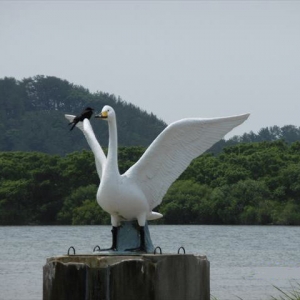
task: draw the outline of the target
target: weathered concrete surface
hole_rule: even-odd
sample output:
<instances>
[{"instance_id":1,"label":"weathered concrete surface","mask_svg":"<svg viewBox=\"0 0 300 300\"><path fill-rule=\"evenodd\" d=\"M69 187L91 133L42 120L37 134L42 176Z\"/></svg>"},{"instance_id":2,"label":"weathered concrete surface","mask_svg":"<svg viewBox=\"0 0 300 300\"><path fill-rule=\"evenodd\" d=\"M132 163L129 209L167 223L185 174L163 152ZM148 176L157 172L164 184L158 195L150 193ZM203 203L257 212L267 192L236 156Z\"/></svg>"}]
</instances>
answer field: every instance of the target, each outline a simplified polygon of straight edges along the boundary
<instances>
[{"instance_id":1,"label":"weathered concrete surface","mask_svg":"<svg viewBox=\"0 0 300 300\"><path fill-rule=\"evenodd\" d=\"M43 271L44 276L43 289L43 300L137 300L210 300L210 271L209 262L205 256L174 254L146 254L144 255L121 256L111 255L77 255L54 257L48 259Z\"/></svg>"}]
</instances>

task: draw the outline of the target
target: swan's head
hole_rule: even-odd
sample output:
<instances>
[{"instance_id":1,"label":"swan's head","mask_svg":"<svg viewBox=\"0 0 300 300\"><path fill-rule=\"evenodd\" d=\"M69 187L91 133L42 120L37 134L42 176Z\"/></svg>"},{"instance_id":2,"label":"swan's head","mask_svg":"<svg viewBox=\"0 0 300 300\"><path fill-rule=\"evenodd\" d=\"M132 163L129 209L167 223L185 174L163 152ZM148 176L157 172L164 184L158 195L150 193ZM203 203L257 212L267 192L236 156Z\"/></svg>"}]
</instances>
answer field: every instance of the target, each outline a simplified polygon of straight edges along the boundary
<instances>
[{"instance_id":1,"label":"swan's head","mask_svg":"<svg viewBox=\"0 0 300 300\"><path fill-rule=\"evenodd\" d=\"M100 114L96 115L95 114L95 118L99 118L104 119L109 121L110 120L115 118L115 112L113 108L111 106L105 105L102 110Z\"/></svg>"}]
</instances>

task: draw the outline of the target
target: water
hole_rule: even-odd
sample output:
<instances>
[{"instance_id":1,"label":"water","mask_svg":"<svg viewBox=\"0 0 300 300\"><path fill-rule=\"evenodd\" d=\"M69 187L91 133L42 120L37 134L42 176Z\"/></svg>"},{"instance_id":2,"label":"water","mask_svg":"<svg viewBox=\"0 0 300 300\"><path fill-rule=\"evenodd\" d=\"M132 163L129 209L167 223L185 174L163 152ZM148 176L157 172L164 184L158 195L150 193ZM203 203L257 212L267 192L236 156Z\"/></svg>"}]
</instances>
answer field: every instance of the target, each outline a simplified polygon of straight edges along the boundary
<instances>
[{"instance_id":1,"label":"water","mask_svg":"<svg viewBox=\"0 0 300 300\"><path fill-rule=\"evenodd\" d=\"M206 255L211 263L211 294L221 300L232 300L241 298L245 300L268 300L271 296L278 296L279 292L272 286L274 285L287 291L291 289L291 285L300 284L300 227L268 226L161 226L150 225L152 240L155 246L160 246L164 253L177 253L179 246L184 246L187 253ZM0 227L0 300L42 300L42 269L47 257L62 255L66 254L69 247L74 245L77 254L90 254L97 243L102 247L110 246L111 240L110 226L55 226L39 227L23 226L21 227Z\"/></svg>"}]
</instances>

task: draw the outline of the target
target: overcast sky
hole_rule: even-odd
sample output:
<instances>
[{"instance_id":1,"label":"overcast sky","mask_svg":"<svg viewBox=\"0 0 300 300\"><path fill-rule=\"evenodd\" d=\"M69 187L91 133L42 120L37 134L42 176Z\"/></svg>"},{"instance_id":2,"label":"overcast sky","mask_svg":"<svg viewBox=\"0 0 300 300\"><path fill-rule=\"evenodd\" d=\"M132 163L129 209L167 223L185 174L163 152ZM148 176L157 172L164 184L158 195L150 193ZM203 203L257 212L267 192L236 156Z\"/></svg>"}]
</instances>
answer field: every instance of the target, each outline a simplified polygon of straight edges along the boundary
<instances>
[{"instance_id":1,"label":"overcast sky","mask_svg":"<svg viewBox=\"0 0 300 300\"><path fill-rule=\"evenodd\" d=\"M55 76L83 86L92 92L101 91L113 94L150 112L168 123L187 117L212 117L234 115L248 112L252 114L246 122L226 137L252 131L256 132L263 127L291 125L300 126L300 1L34 1L0 1L0 78L7 76L21 79L38 75Z\"/></svg>"}]
</instances>

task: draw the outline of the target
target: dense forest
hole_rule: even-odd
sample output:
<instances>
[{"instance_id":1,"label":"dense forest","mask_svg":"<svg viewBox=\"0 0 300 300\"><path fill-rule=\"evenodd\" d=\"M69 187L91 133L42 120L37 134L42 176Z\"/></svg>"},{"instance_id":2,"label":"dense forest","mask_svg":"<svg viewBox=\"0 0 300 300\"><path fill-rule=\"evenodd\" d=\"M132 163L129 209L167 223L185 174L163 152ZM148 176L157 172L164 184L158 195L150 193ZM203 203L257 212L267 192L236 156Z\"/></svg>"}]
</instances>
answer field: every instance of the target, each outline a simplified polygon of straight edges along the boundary
<instances>
[{"instance_id":1,"label":"dense forest","mask_svg":"<svg viewBox=\"0 0 300 300\"><path fill-rule=\"evenodd\" d=\"M156 222L163 224L275 224L300 225L300 141L289 144L283 141L244 143L225 148L223 152L218 155L207 153L194 160L188 168L171 187L165 196L163 202L157 209L164 217ZM99 182L94 163L94 158L92 152L84 150L79 152L74 152L63 157L35 152L0 152L0 225L31 224L109 224L110 219L108 214L101 210L95 199L97 189ZM124 147L119 150L119 160L120 172L123 172L141 156L145 149L141 147Z\"/></svg>"},{"instance_id":2,"label":"dense forest","mask_svg":"<svg viewBox=\"0 0 300 300\"><path fill-rule=\"evenodd\" d=\"M88 146L80 130L69 131L68 123L63 114L79 114L85 106L90 106L99 112L105 104L113 106L116 111L118 119L119 142L120 146L148 146L166 126L165 122L159 119L152 113L148 113L116 96L101 92L91 93L83 87L55 77L39 75L19 81L14 78L6 78L0 79L0 151L34 151L52 154L64 155L74 151L89 150ZM222 140L213 146L210 151L217 154L225 147L241 143L268 141L273 141L283 139L289 143L300 140L300 129L292 125L288 125L280 128L276 126L263 128L257 133L250 132L240 136L236 136L228 140ZM103 146L107 146L108 132L106 122L100 122L92 118L91 122L98 138Z\"/></svg>"},{"instance_id":3,"label":"dense forest","mask_svg":"<svg viewBox=\"0 0 300 300\"><path fill-rule=\"evenodd\" d=\"M78 114L85 106L90 106L99 112L105 104L113 105L118 115L119 144L119 165L121 173L127 170L141 156L145 149L166 126L162 120L121 99L103 92L91 93L86 89L55 77L36 76L18 81L13 78L0 78L0 225L93 224L109 224L110 216L101 210L95 199L99 181L94 163L94 158L80 130L70 131L64 114ZM189 167L171 187L157 210L164 214L164 218L155 222L162 224L273 224L300 225L300 129L291 124L280 128L276 126L261 129L258 133L249 133L216 143L208 152L193 161ZM107 123L91 119L97 136L105 148L108 137Z\"/></svg>"},{"instance_id":4,"label":"dense forest","mask_svg":"<svg viewBox=\"0 0 300 300\"><path fill-rule=\"evenodd\" d=\"M107 104L114 107L118 118L119 144L125 146L147 146L167 125L151 113L142 110L135 106L107 93L98 92L93 94L81 86L77 86L55 77L36 76L18 81L13 78L0 79L0 151L35 151L52 154L64 155L73 151L78 151L89 148L80 130L69 131L68 123L63 114L78 114L87 106L94 108L96 112L100 112L103 106ZM108 136L107 123L92 118L91 122L98 138L103 146L107 146Z\"/></svg>"}]
</instances>

